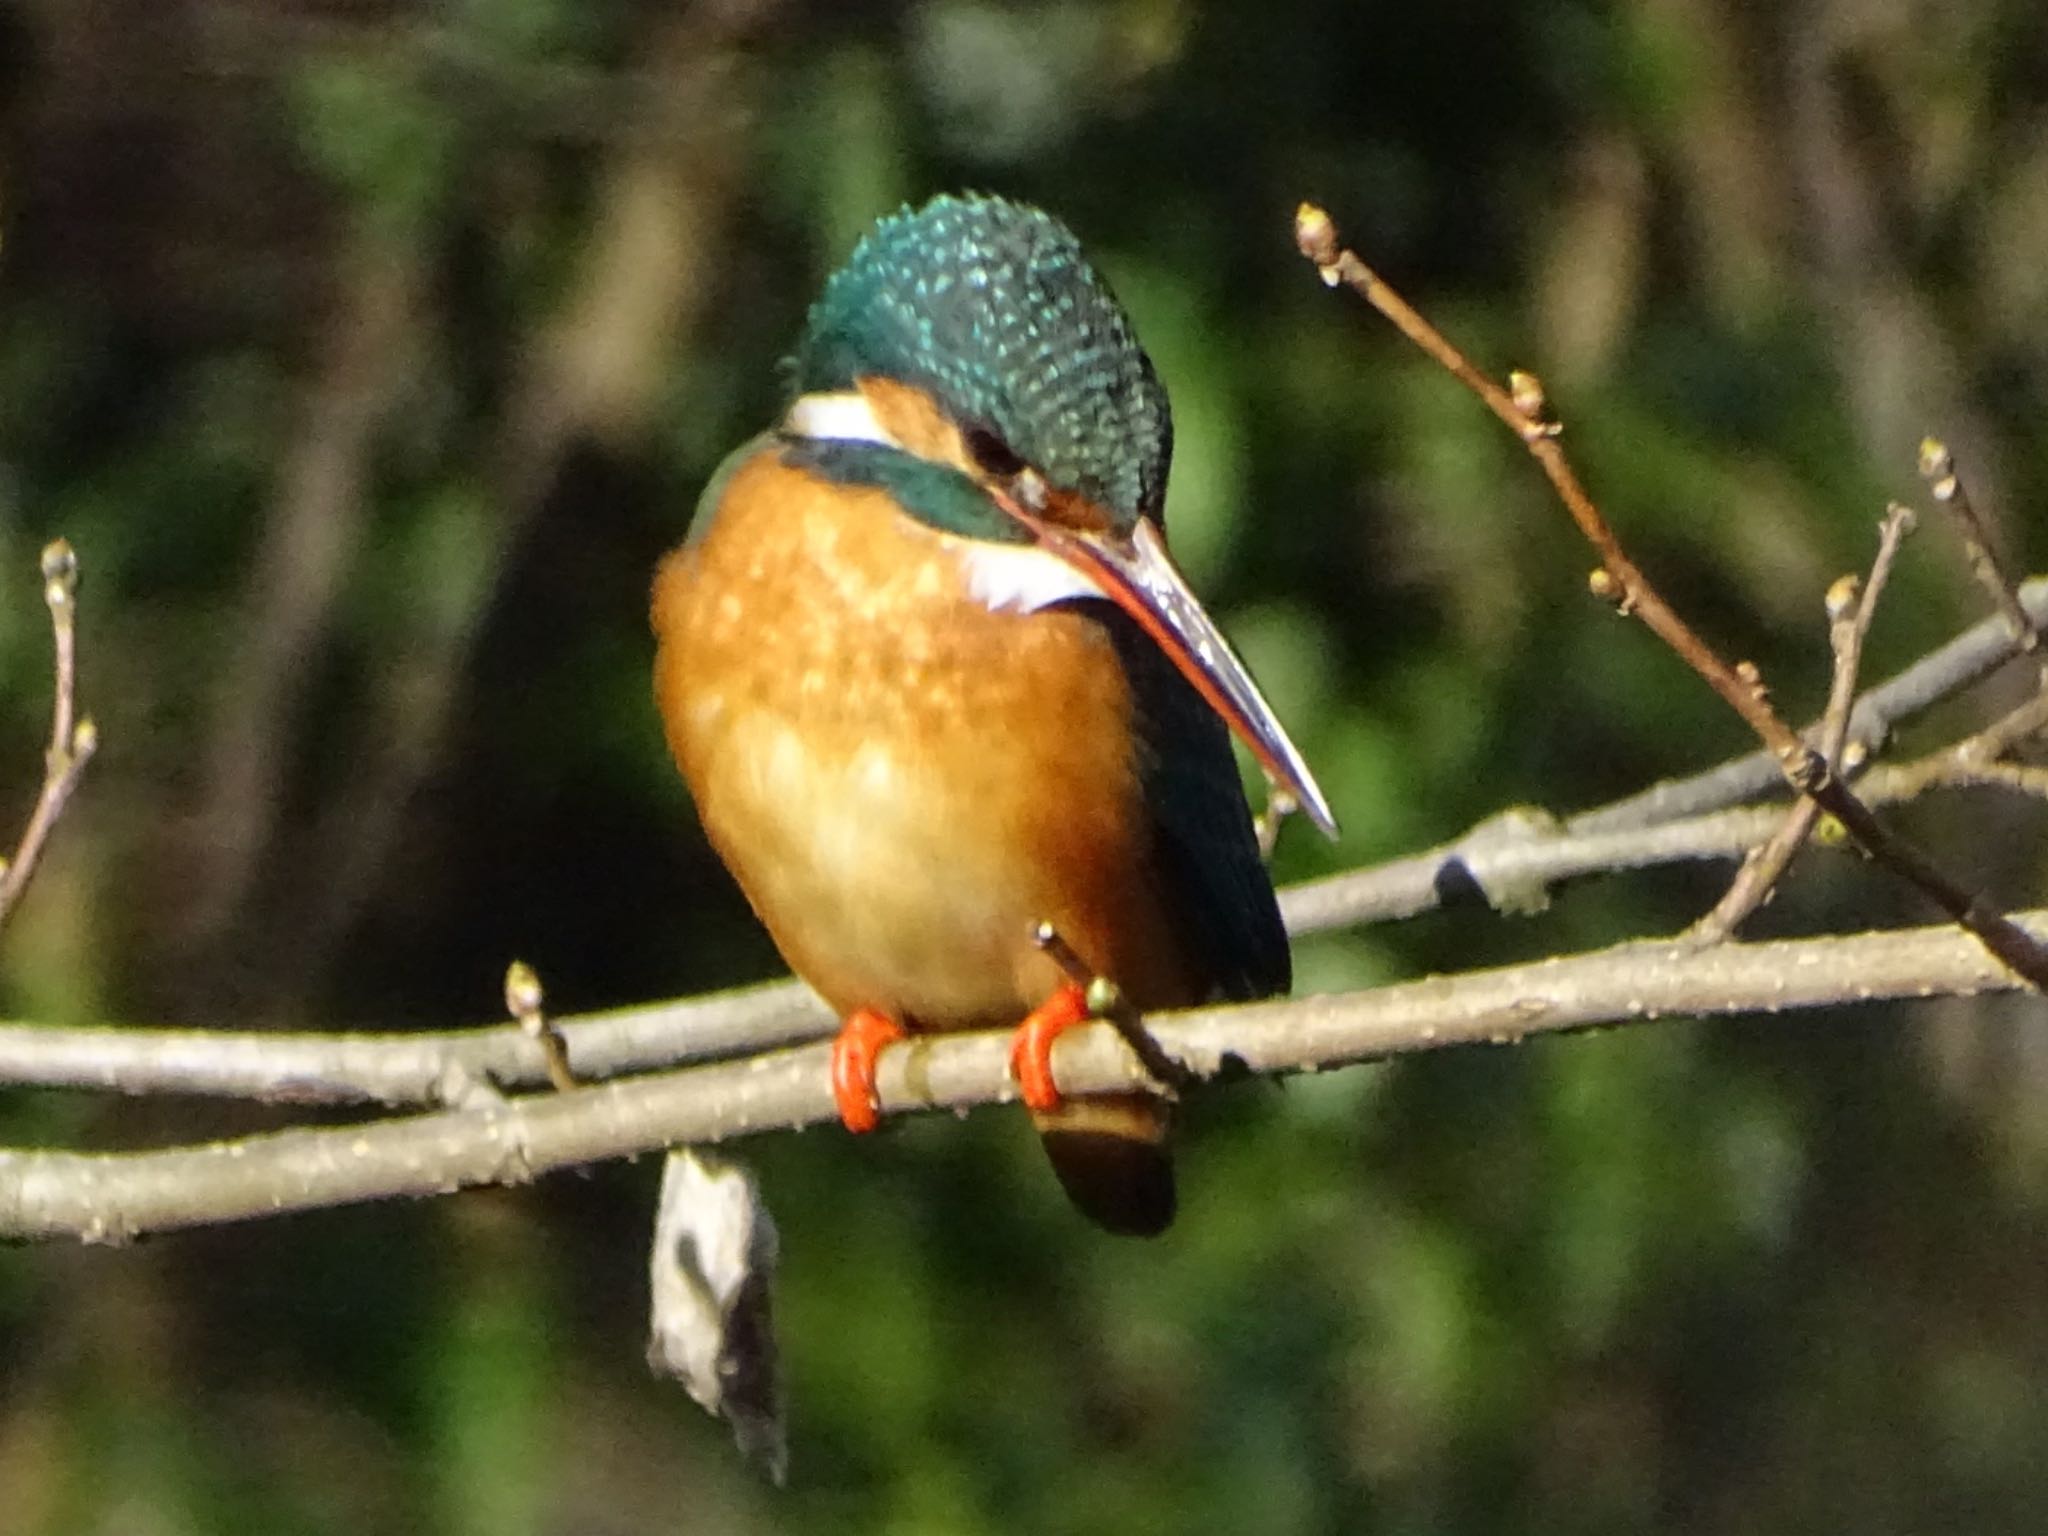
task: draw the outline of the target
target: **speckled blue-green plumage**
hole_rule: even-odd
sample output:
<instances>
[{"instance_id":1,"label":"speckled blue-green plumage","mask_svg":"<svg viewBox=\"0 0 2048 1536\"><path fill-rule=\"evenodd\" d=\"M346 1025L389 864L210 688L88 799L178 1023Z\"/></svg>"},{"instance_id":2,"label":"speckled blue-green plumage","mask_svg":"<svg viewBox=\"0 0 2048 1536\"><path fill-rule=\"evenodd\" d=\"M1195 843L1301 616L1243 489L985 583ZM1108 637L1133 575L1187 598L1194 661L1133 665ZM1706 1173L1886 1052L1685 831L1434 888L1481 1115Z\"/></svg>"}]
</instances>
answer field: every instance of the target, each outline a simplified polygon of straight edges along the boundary
<instances>
[{"instance_id":1,"label":"speckled blue-green plumage","mask_svg":"<svg viewBox=\"0 0 2048 1536\"><path fill-rule=\"evenodd\" d=\"M1064 226L1040 210L991 197L941 197L881 220L827 284L789 366L797 393L844 390L862 376L884 376L925 387L956 420L985 427L1056 487L1084 495L1124 525L1161 511L1172 447L1168 400L1123 311Z\"/></svg>"}]
</instances>

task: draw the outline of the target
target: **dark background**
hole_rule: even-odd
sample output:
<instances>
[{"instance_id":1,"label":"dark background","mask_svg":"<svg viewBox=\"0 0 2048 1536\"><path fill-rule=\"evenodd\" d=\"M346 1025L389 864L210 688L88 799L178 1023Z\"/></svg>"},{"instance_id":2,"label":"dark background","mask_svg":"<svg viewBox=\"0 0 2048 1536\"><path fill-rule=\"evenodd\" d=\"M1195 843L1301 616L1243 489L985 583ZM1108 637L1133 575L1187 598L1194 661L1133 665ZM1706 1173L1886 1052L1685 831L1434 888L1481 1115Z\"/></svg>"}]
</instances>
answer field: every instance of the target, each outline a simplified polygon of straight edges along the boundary
<instances>
[{"instance_id":1,"label":"dark background","mask_svg":"<svg viewBox=\"0 0 2048 1536\"><path fill-rule=\"evenodd\" d=\"M1073 225L1125 298L1175 397L1174 541L1314 761L1348 831L1334 851L1292 827L1277 865L1288 880L1414 850L1516 802L1568 812L1745 749L1740 725L1650 639L1584 596L1588 556L1507 434L1293 252L1289 220L1304 195L1486 364L1540 370L1584 472L1669 595L1804 716L1825 690L1823 589L1867 558L1885 497L1912 494L1919 436L1945 433L2019 564L2042 561L2048 379L2048 16L2035 0L1111 3L471 0L445 3L0 0L0 724L4 825L27 812L47 720L48 641L33 559L60 532L83 561L84 696L104 746L0 952L0 1009L22 1019L301 1028L464 1024L493 1017L506 960L530 959L565 1012L766 977L778 964L696 831L649 706L646 583L721 453L766 422L806 302L873 215L946 188L1035 199ZM1974 1003L1647 1029L1202 1094L1186 1118L1181 1223L1152 1245L1101 1239L1063 1207L1018 1114L932 1117L857 1145L834 1131L750 1144L781 1227L793 1481L766 1490L709 1420L641 1366L651 1161L507 1192L310 1216L105 1250L0 1252L0 1533L845 1531L2038 1532L2048 1520L2048 1064L2037 1006ZM1672 930L1713 900L1719 871L1587 883L1532 920L1465 911L1302 946L1302 985L1338 988ZM18 1093L0 1096L0 1137L15 1145L138 1146L283 1123L280 1110ZM2039 896L2040 821L2023 802L1950 796L1905 818L1956 867L2009 901ZM1871 646L1881 675L1981 611L1945 528L1931 521L1909 547ZM1776 933L1926 919L1924 908L1840 854L1819 853L1755 926Z\"/></svg>"}]
</instances>

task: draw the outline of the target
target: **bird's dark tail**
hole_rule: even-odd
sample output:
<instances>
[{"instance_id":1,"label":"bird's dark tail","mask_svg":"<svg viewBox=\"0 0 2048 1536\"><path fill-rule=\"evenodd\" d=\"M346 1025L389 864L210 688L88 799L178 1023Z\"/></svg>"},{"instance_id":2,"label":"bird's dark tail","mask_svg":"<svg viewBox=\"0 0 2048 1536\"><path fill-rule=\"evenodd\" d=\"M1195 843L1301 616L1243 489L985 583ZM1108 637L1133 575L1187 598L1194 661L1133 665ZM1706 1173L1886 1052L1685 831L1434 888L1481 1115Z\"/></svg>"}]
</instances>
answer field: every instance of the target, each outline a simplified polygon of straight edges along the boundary
<instances>
[{"instance_id":1,"label":"bird's dark tail","mask_svg":"<svg viewBox=\"0 0 2048 1536\"><path fill-rule=\"evenodd\" d=\"M1164 1231L1175 1217L1176 1193L1168 1137L1171 1110L1165 1100L1145 1093L1071 1099L1052 1112L1032 1112L1052 1167L1068 1197L1087 1217L1115 1235L1154 1236Z\"/></svg>"}]
</instances>

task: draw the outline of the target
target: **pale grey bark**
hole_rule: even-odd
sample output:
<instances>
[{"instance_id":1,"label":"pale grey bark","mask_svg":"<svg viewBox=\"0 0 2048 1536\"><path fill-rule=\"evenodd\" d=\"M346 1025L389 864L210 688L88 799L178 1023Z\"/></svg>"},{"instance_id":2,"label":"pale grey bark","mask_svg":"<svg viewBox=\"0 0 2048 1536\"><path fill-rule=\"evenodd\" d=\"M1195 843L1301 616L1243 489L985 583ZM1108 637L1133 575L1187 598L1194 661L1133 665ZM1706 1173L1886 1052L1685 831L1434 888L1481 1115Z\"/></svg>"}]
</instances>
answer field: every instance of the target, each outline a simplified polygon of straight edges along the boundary
<instances>
[{"instance_id":1,"label":"pale grey bark","mask_svg":"<svg viewBox=\"0 0 2048 1536\"><path fill-rule=\"evenodd\" d=\"M148 1233L400 1196L428 1196L478 1184L522 1182L555 1169L832 1120L824 1046L813 1045L558 1093L483 1098L472 1106L342 1127L297 1129L163 1152L0 1152L0 1237L117 1242ZM1200 1077L1233 1066L1264 1074L1306 1072L1447 1046L1515 1042L1534 1035L1688 1015L1771 1013L1836 1005L2019 988L1973 938L1950 926L1710 948L1656 942L1354 993L1193 1012L1153 1020L1156 1039ZM968 1107L1012 1098L1005 1035L981 1034L923 1040L884 1054L879 1084L886 1111ZM1092 1027L1062 1042L1056 1061L1061 1085L1070 1092L1108 1091L1140 1080L1135 1061L1110 1027ZM2033 933L2048 934L2048 909L2018 915Z\"/></svg>"}]
</instances>

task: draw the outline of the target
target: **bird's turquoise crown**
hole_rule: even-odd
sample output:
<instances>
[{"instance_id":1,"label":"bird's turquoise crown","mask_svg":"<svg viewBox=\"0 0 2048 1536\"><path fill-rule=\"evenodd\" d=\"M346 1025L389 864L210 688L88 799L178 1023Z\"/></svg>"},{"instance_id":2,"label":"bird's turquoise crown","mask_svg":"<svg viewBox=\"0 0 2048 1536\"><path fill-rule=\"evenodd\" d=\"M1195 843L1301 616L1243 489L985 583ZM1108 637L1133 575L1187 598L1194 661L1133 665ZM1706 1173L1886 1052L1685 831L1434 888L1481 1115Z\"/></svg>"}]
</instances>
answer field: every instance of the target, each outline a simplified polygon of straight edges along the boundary
<instances>
[{"instance_id":1,"label":"bird's turquoise crown","mask_svg":"<svg viewBox=\"0 0 2048 1536\"><path fill-rule=\"evenodd\" d=\"M881 219L827 283L788 367L795 394L848 390L862 376L884 376L922 387L961 426L984 430L1055 486L1084 495L1124 526L1162 511L1173 435L1167 397L1123 310L1064 225L1036 208L982 195L944 196Z\"/></svg>"}]
</instances>

